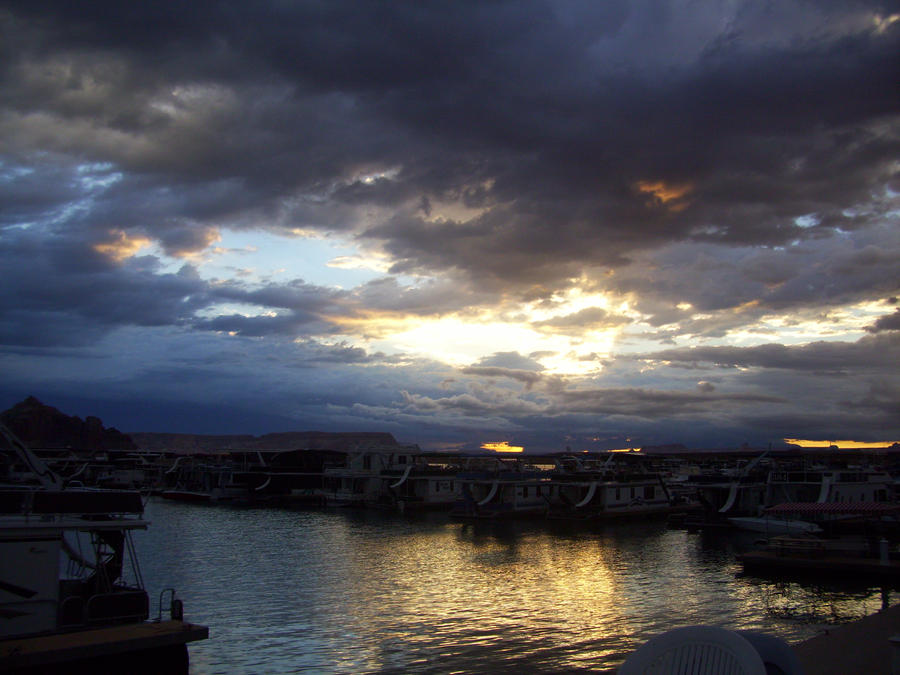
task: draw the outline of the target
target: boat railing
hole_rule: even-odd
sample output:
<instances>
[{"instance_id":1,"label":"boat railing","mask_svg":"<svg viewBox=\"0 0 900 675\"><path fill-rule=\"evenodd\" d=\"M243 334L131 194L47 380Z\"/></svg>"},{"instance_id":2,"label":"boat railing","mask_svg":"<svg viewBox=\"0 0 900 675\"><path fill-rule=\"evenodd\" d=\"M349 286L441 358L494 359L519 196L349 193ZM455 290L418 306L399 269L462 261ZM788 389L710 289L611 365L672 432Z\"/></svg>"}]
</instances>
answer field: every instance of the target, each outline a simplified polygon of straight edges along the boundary
<instances>
[{"instance_id":1,"label":"boat railing","mask_svg":"<svg viewBox=\"0 0 900 675\"><path fill-rule=\"evenodd\" d=\"M179 621L183 620L184 612L183 604L181 600L177 598L176 592L174 588L165 588L160 593L159 598L158 613L155 622L162 622L164 607L164 599L167 594L170 601L167 609L169 614L170 619Z\"/></svg>"},{"instance_id":2,"label":"boat railing","mask_svg":"<svg viewBox=\"0 0 900 675\"><path fill-rule=\"evenodd\" d=\"M60 602L58 610L58 626L62 629L73 629L87 626L110 625L145 621L149 616L149 597L143 589L118 589L108 593L100 593L86 597L82 595L70 595Z\"/></svg>"},{"instance_id":3,"label":"boat railing","mask_svg":"<svg viewBox=\"0 0 900 675\"><path fill-rule=\"evenodd\" d=\"M99 624L120 623L144 621L149 617L149 599L145 590L131 590L92 595L85 604L85 618L87 624Z\"/></svg>"}]
</instances>

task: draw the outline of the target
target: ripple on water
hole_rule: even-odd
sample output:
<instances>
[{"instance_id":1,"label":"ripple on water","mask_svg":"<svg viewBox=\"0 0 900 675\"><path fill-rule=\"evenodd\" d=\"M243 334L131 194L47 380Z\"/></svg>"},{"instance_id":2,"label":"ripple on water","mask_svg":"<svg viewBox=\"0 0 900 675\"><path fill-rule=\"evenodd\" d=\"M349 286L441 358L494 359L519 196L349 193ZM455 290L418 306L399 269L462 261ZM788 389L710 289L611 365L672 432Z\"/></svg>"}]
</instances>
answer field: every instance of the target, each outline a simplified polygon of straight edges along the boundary
<instances>
[{"instance_id":1,"label":"ripple on water","mask_svg":"<svg viewBox=\"0 0 900 675\"><path fill-rule=\"evenodd\" d=\"M733 547L727 541L667 530L661 523L645 522L580 529L529 524L457 523L439 515L410 518L372 512L260 510L185 505L152 499L146 512L153 525L135 537L150 595L174 585L185 602L187 619L210 626L211 639L191 646L192 673L398 673L555 672L613 668L636 646L655 633L687 623L714 623L736 628L761 629L794 641L814 634L820 624L870 614L881 606L877 589L854 592L737 578Z\"/></svg>"}]
</instances>

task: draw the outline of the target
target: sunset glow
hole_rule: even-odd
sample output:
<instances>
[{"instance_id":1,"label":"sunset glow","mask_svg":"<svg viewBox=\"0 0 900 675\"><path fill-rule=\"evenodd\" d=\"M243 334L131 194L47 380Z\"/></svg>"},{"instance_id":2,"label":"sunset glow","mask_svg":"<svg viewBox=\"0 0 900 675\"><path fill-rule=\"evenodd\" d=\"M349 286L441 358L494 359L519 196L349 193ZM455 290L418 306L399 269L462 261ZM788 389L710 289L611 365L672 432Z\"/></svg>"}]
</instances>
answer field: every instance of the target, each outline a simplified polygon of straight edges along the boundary
<instances>
[{"instance_id":1,"label":"sunset glow","mask_svg":"<svg viewBox=\"0 0 900 675\"><path fill-rule=\"evenodd\" d=\"M518 446L510 446L507 440L500 442L487 442L482 444L481 447L483 449L500 453L522 453L525 448Z\"/></svg>"},{"instance_id":2,"label":"sunset glow","mask_svg":"<svg viewBox=\"0 0 900 675\"><path fill-rule=\"evenodd\" d=\"M803 440L799 439L785 438L784 442L804 448L819 448L835 446L841 449L880 449L887 448L895 444L900 443L900 441L867 442L863 442L848 440Z\"/></svg>"}]
</instances>

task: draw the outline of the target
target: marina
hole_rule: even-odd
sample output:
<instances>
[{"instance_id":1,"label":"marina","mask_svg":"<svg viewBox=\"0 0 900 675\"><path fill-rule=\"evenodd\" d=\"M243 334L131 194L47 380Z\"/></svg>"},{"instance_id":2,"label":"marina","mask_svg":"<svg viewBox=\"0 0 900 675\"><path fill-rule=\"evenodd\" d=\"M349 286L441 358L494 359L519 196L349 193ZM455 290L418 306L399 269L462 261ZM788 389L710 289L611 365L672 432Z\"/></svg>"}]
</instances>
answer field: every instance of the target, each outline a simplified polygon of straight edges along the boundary
<instances>
[{"instance_id":1,"label":"marina","mask_svg":"<svg viewBox=\"0 0 900 675\"><path fill-rule=\"evenodd\" d=\"M744 452L701 456L643 453L561 453L507 456L488 453L423 453L415 446L357 435L355 447L187 452L96 452L67 449L30 450L10 434L3 504L3 638L0 642L0 666L13 672L103 668L207 674L273 672L350 673L613 672L656 635L699 625L729 635L760 635L790 651L837 627L887 611L900 581L893 454L856 455L853 467L845 457L795 452Z\"/></svg>"}]
</instances>

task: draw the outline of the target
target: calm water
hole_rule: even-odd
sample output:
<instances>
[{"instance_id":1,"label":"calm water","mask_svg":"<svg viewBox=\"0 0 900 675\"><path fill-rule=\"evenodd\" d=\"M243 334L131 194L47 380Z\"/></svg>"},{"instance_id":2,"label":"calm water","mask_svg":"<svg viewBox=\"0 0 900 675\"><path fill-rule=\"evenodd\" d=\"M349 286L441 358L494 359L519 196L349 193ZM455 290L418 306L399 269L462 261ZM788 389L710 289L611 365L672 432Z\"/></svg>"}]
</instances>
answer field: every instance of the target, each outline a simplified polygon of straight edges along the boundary
<instances>
[{"instance_id":1,"label":"calm water","mask_svg":"<svg viewBox=\"0 0 900 675\"><path fill-rule=\"evenodd\" d=\"M822 587L772 583L739 577L733 553L753 542L670 531L660 522L607 525L589 529L522 523L462 523L437 515L415 517L351 510L296 511L185 505L153 499L146 508L151 527L135 537L154 615L159 590L173 585L185 603L187 620L210 626L211 640L190 645L191 673L386 673L581 672L616 668L630 651L657 632L683 624L706 623L765 630L793 642L814 635L824 624L849 620L878 611L882 601L879 589L839 591Z\"/></svg>"}]
</instances>

